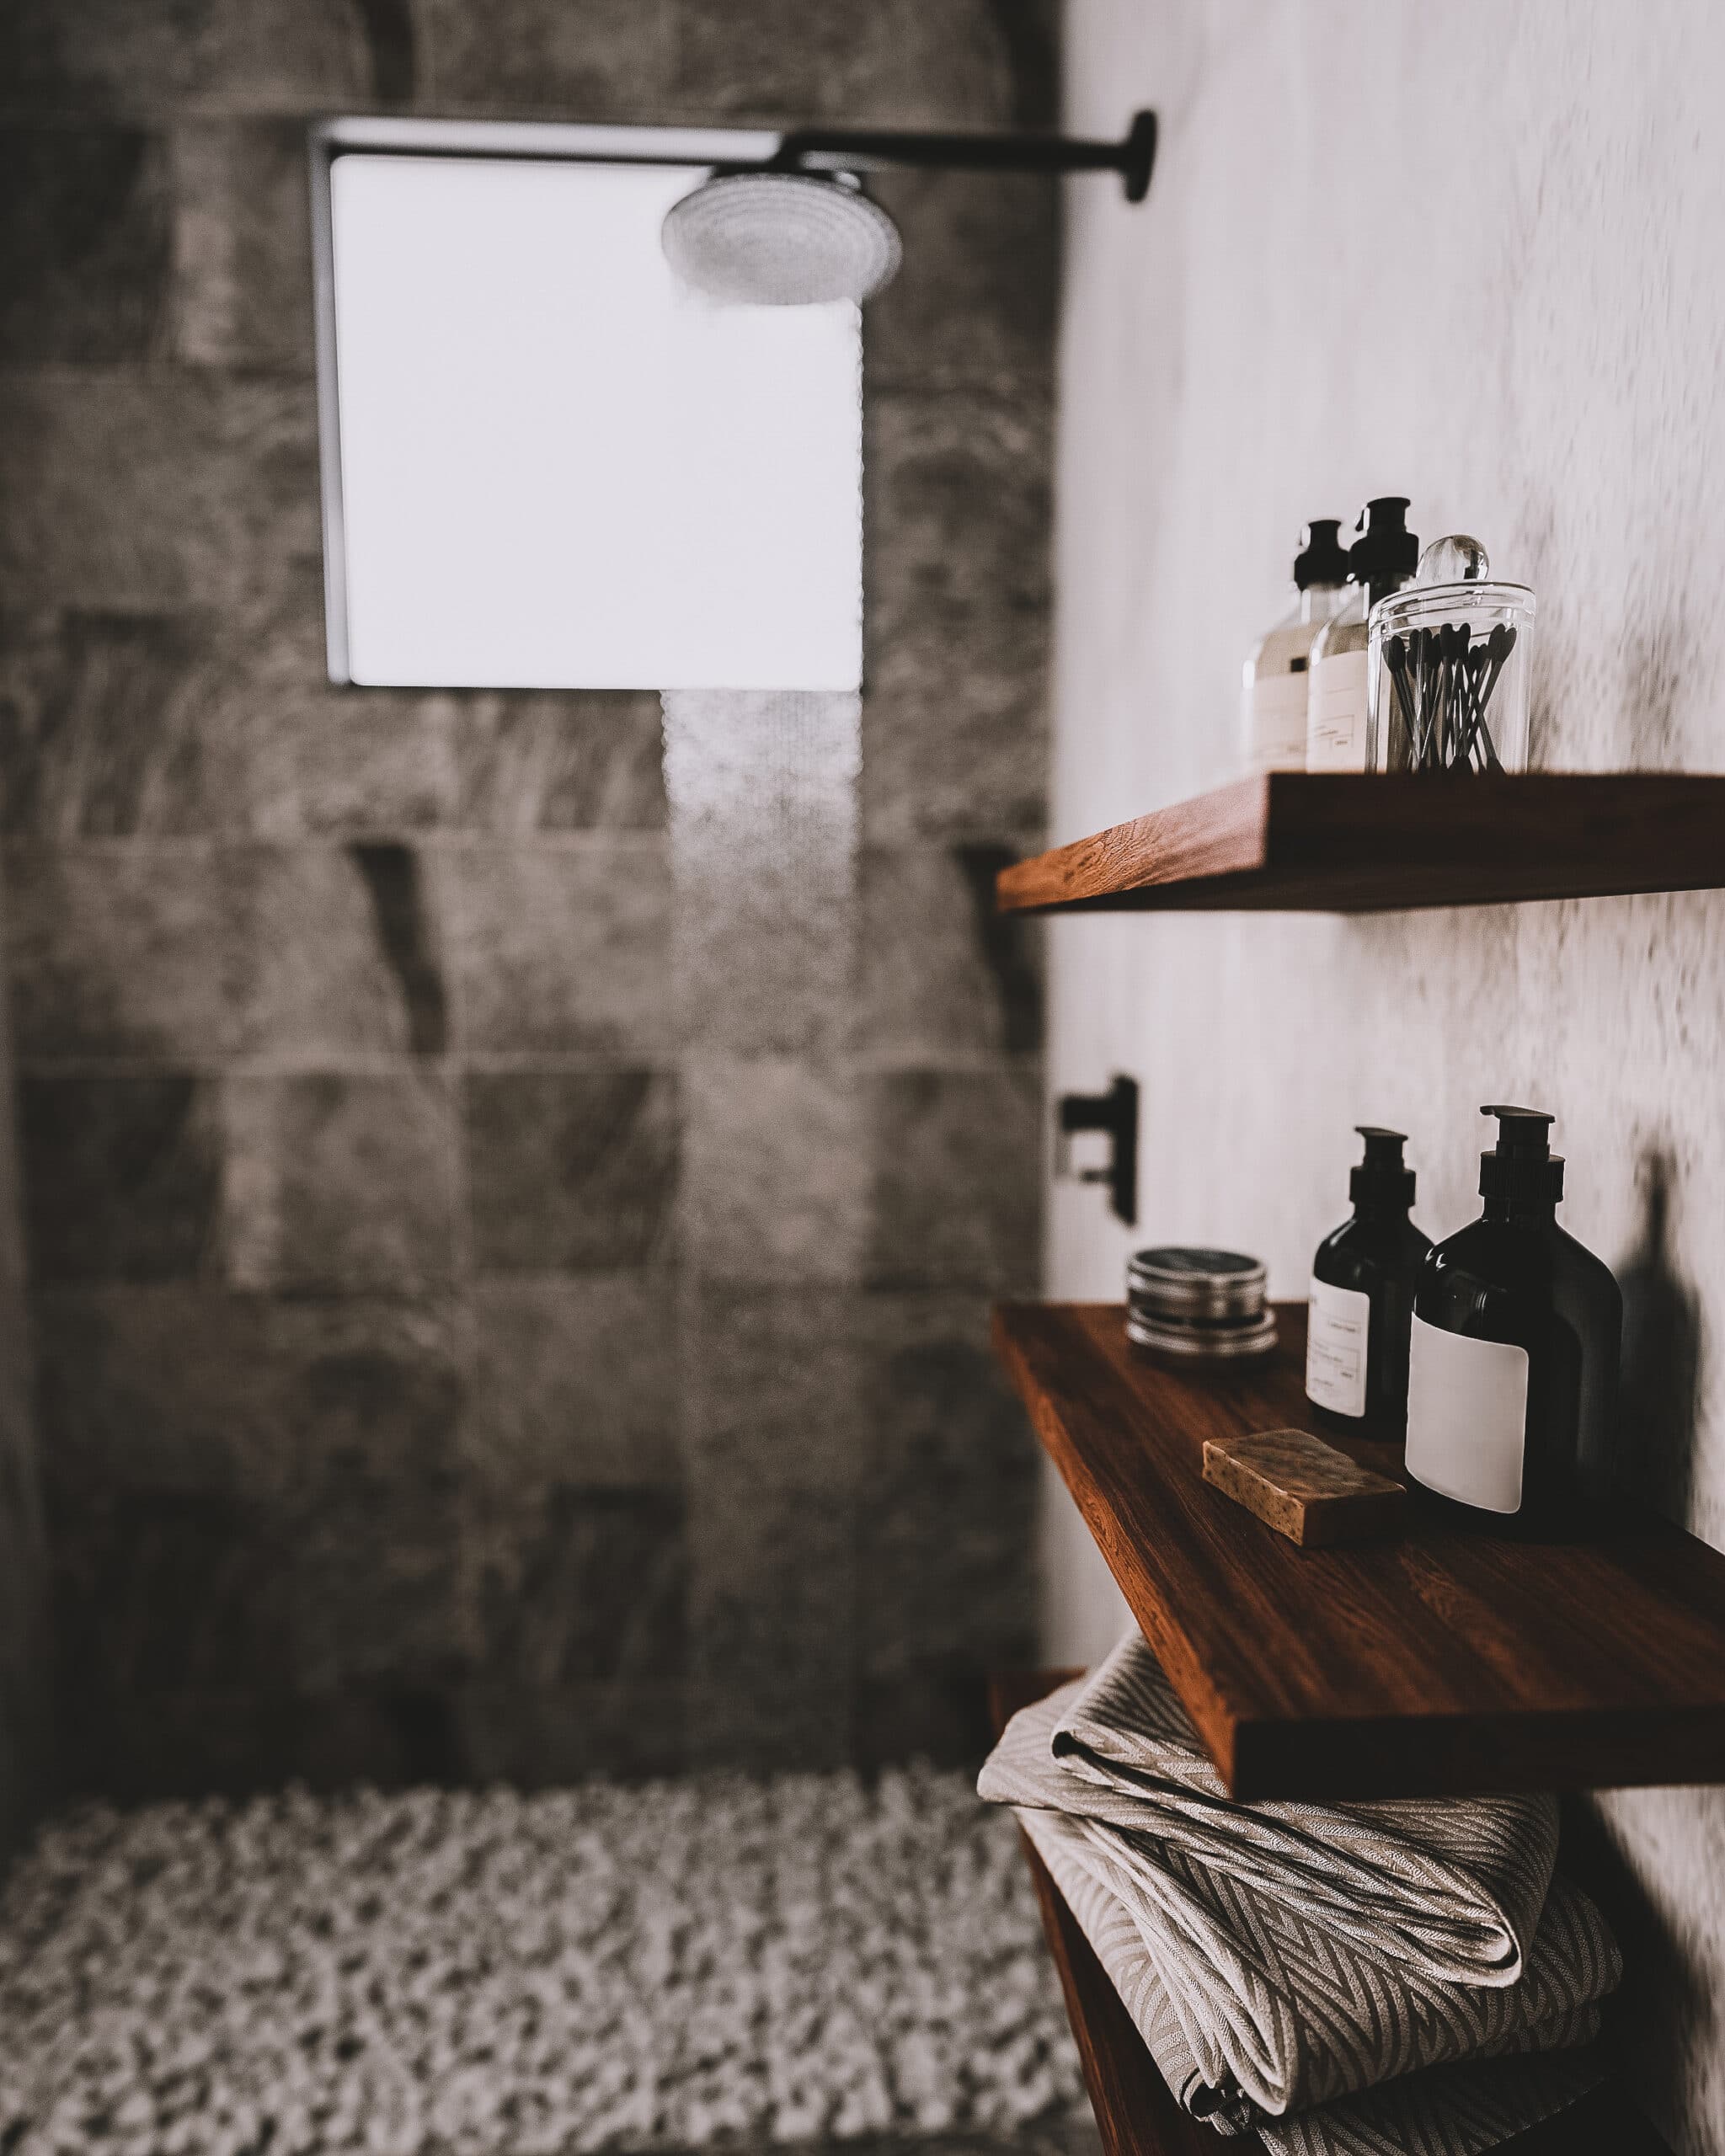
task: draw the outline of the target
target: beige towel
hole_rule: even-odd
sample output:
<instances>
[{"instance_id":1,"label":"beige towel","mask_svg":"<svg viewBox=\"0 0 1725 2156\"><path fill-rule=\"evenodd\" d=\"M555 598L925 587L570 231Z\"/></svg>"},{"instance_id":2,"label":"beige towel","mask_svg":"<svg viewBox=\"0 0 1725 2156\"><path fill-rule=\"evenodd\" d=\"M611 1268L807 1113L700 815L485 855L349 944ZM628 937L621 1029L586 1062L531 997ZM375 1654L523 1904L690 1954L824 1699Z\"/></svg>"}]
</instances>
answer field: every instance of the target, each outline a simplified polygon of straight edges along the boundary
<instances>
[{"instance_id":1,"label":"beige towel","mask_svg":"<svg viewBox=\"0 0 1725 2156\"><path fill-rule=\"evenodd\" d=\"M982 1773L981 1794L1016 1806L1180 2100L1225 2131L1258 2127L1449 2062L1584 2044L1597 2027L1597 2001L1616 1984L1621 1965L1602 1918L1579 1891L1561 1881L1549 1894L1557 1817L1548 1797L1409 1801L1327 1807L1289 1803L1239 1806L1228 1800L1149 1649L1135 1631L1096 1673L1018 1715ZM1557 2088L1577 2077L1528 2073L1526 2088ZM1476 2090L1463 2106L1491 2110Z\"/></svg>"}]
</instances>

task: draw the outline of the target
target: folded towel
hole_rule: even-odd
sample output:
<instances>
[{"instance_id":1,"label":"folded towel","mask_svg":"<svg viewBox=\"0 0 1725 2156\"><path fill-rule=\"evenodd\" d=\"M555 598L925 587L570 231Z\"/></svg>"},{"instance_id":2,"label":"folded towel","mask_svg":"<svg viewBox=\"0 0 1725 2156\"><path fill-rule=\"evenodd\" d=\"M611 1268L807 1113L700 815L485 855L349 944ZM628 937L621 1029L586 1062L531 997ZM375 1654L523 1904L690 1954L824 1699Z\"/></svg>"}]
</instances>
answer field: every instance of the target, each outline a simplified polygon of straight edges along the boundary
<instances>
[{"instance_id":1,"label":"folded towel","mask_svg":"<svg viewBox=\"0 0 1725 2156\"><path fill-rule=\"evenodd\" d=\"M1514 1984L1551 1876L1558 1837L1558 1808L1551 1796L1390 1801L1329 1806L1279 1801L1242 1806L1230 1800L1177 1697L1140 1634L1132 1630L1091 1676L1064 1688L1017 1716L980 1776L980 1792L991 1801L1057 1810L1147 1833L1215 1872L1263 1890L1371 1950L1449 1981L1487 1986Z\"/></svg>"},{"instance_id":2,"label":"folded towel","mask_svg":"<svg viewBox=\"0 0 1725 2156\"><path fill-rule=\"evenodd\" d=\"M1187 2106L1226 2135L1253 2128L1272 2156L1479 2156L1565 2108L1599 2082L1602 2072L1592 2050L1565 2048L1534 2056L1509 2054L1426 2068L1306 2111L1276 2116L1256 2113L1242 2102L1228 2103L1203 2081L1180 2017L1126 1909L1065 1845L1075 1824L1055 1814L1026 1812L1018 1815L1151 2049L1167 2084ZM1591 2038L1598 2009L1588 2008L1576 2018L1572 2041L1580 2046Z\"/></svg>"},{"instance_id":3,"label":"folded towel","mask_svg":"<svg viewBox=\"0 0 1725 2156\"><path fill-rule=\"evenodd\" d=\"M1327 1807L1290 1803L1239 1806L1228 1800L1146 1646L1134 1632L1096 1673L1016 1716L983 1772L981 1794L1015 1806L1182 2102L1226 2132L1258 2127L1447 2062L1583 2044L1595 2032L1598 2002L1619 1980L1616 1948L1593 1903L1564 1881L1548 1892L1557 1836L1556 1806L1547 1798L1408 1801Z\"/></svg>"}]
</instances>

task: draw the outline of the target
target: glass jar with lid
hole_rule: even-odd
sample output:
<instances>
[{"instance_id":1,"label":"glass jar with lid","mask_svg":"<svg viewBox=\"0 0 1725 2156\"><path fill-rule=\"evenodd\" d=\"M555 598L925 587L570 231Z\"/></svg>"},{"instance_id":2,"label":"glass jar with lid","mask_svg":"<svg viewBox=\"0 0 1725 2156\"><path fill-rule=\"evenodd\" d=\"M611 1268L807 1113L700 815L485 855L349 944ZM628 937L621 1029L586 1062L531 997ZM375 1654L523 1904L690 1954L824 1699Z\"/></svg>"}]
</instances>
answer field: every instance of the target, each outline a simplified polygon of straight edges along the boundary
<instances>
[{"instance_id":1,"label":"glass jar with lid","mask_svg":"<svg viewBox=\"0 0 1725 2156\"><path fill-rule=\"evenodd\" d=\"M1530 765L1529 670L1535 595L1525 584L1491 580L1486 550L1475 540L1458 535L1434 542L1423 553L1416 580L1381 600L1371 611L1369 635L1370 766L1380 772L1473 775L1524 771Z\"/></svg>"}]
</instances>

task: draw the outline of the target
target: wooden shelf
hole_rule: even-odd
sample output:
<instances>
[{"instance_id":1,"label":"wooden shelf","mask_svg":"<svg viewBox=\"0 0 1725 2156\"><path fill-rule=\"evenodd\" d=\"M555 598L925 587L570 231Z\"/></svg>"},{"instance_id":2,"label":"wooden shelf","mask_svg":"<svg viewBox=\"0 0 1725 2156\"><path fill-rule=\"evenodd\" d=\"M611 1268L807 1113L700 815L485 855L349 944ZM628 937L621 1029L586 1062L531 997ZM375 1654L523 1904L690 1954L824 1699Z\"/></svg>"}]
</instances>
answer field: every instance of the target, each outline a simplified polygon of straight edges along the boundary
<instances>
[{"instance_id":1,"label":"wooden shelf","mask_svg":"<svg viewBox=\"0 0 1725 2156\"><path fill-rule=\"evenodd\" d=\"M1036 1891L1045 1937L1058 1973L1105 2156L1215 2156L1217 2136L1175 2101L1121 1999L1028 1838L1020 1837ZM1501 2146L1498 2156L1669 2156L1664 2143L1609 2084L1561 2114ZM996 1678L991 1691L996 1735L1017 1710L1041 1698L1074 1673L1045 1670ZM1228 2141L1229 2156L1263 2156L1259 2137L1247 2132Z\"/></svg>"},{"instance_id":2,"label":"wooden shelf","mask_svg":"<svg viewBox=\"0 0 1725 2156\"><path fill-rule=\"evenodd\" d=\"M1203 1439L1279 1427L1314 1428L1303 1394L1305 1305L1281 1306L1282 1343L1254 1369L1216 1379L1162 1367L1128 1346L1119 1305L1012 1305L996 1310L995 1345L1135 1616L1234 1796L1334 1797L1725 1781L1725 1556L1663 1523L1635 1521L1607 1542L1532 1545L1455 1532L1418 1516L1406 1536L1352 1549L1300 1550L1201 1481ZM1363 1462L1397 1473L1400 1457L1390 1448L1335 1440Z\"/></svg>"},{"instance_id":3,"label":"wooden shelf","mask_svg":"<svg viewBox=\"0 0 1725 2156\"><path fill-rule=\"evenodd\" d=\"M1360 912L1725 887L1725 776L1658 773L1472 776L1450 783L1429 777L1294 774L1254 776L1015 864L997 878L997 905L1001 912L1151 910Z\"/></svg>"}]
</instances>

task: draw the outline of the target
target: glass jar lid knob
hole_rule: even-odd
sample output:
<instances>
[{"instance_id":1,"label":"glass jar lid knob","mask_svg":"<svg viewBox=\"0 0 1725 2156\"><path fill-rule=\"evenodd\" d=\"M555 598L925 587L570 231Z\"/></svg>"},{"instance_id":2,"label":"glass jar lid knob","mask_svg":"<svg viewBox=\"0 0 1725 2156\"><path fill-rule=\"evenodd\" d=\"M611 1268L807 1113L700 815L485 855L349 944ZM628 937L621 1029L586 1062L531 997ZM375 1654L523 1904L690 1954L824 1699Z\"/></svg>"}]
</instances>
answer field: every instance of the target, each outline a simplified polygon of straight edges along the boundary
<instances>
[{"instance_id":1,"label":"glass jar lid knob","mask_svg":"<svg viewBox=\"0 0 1725 2156\"><path fill-rule=\"evenodd\" d=\"M1432 542L1420 556L1416 581L1424 584L1484 581L1489 577L1490 565L1486 548L1479 541L1466 534L1451 534Z\"/></svg>"}]
</instances>

